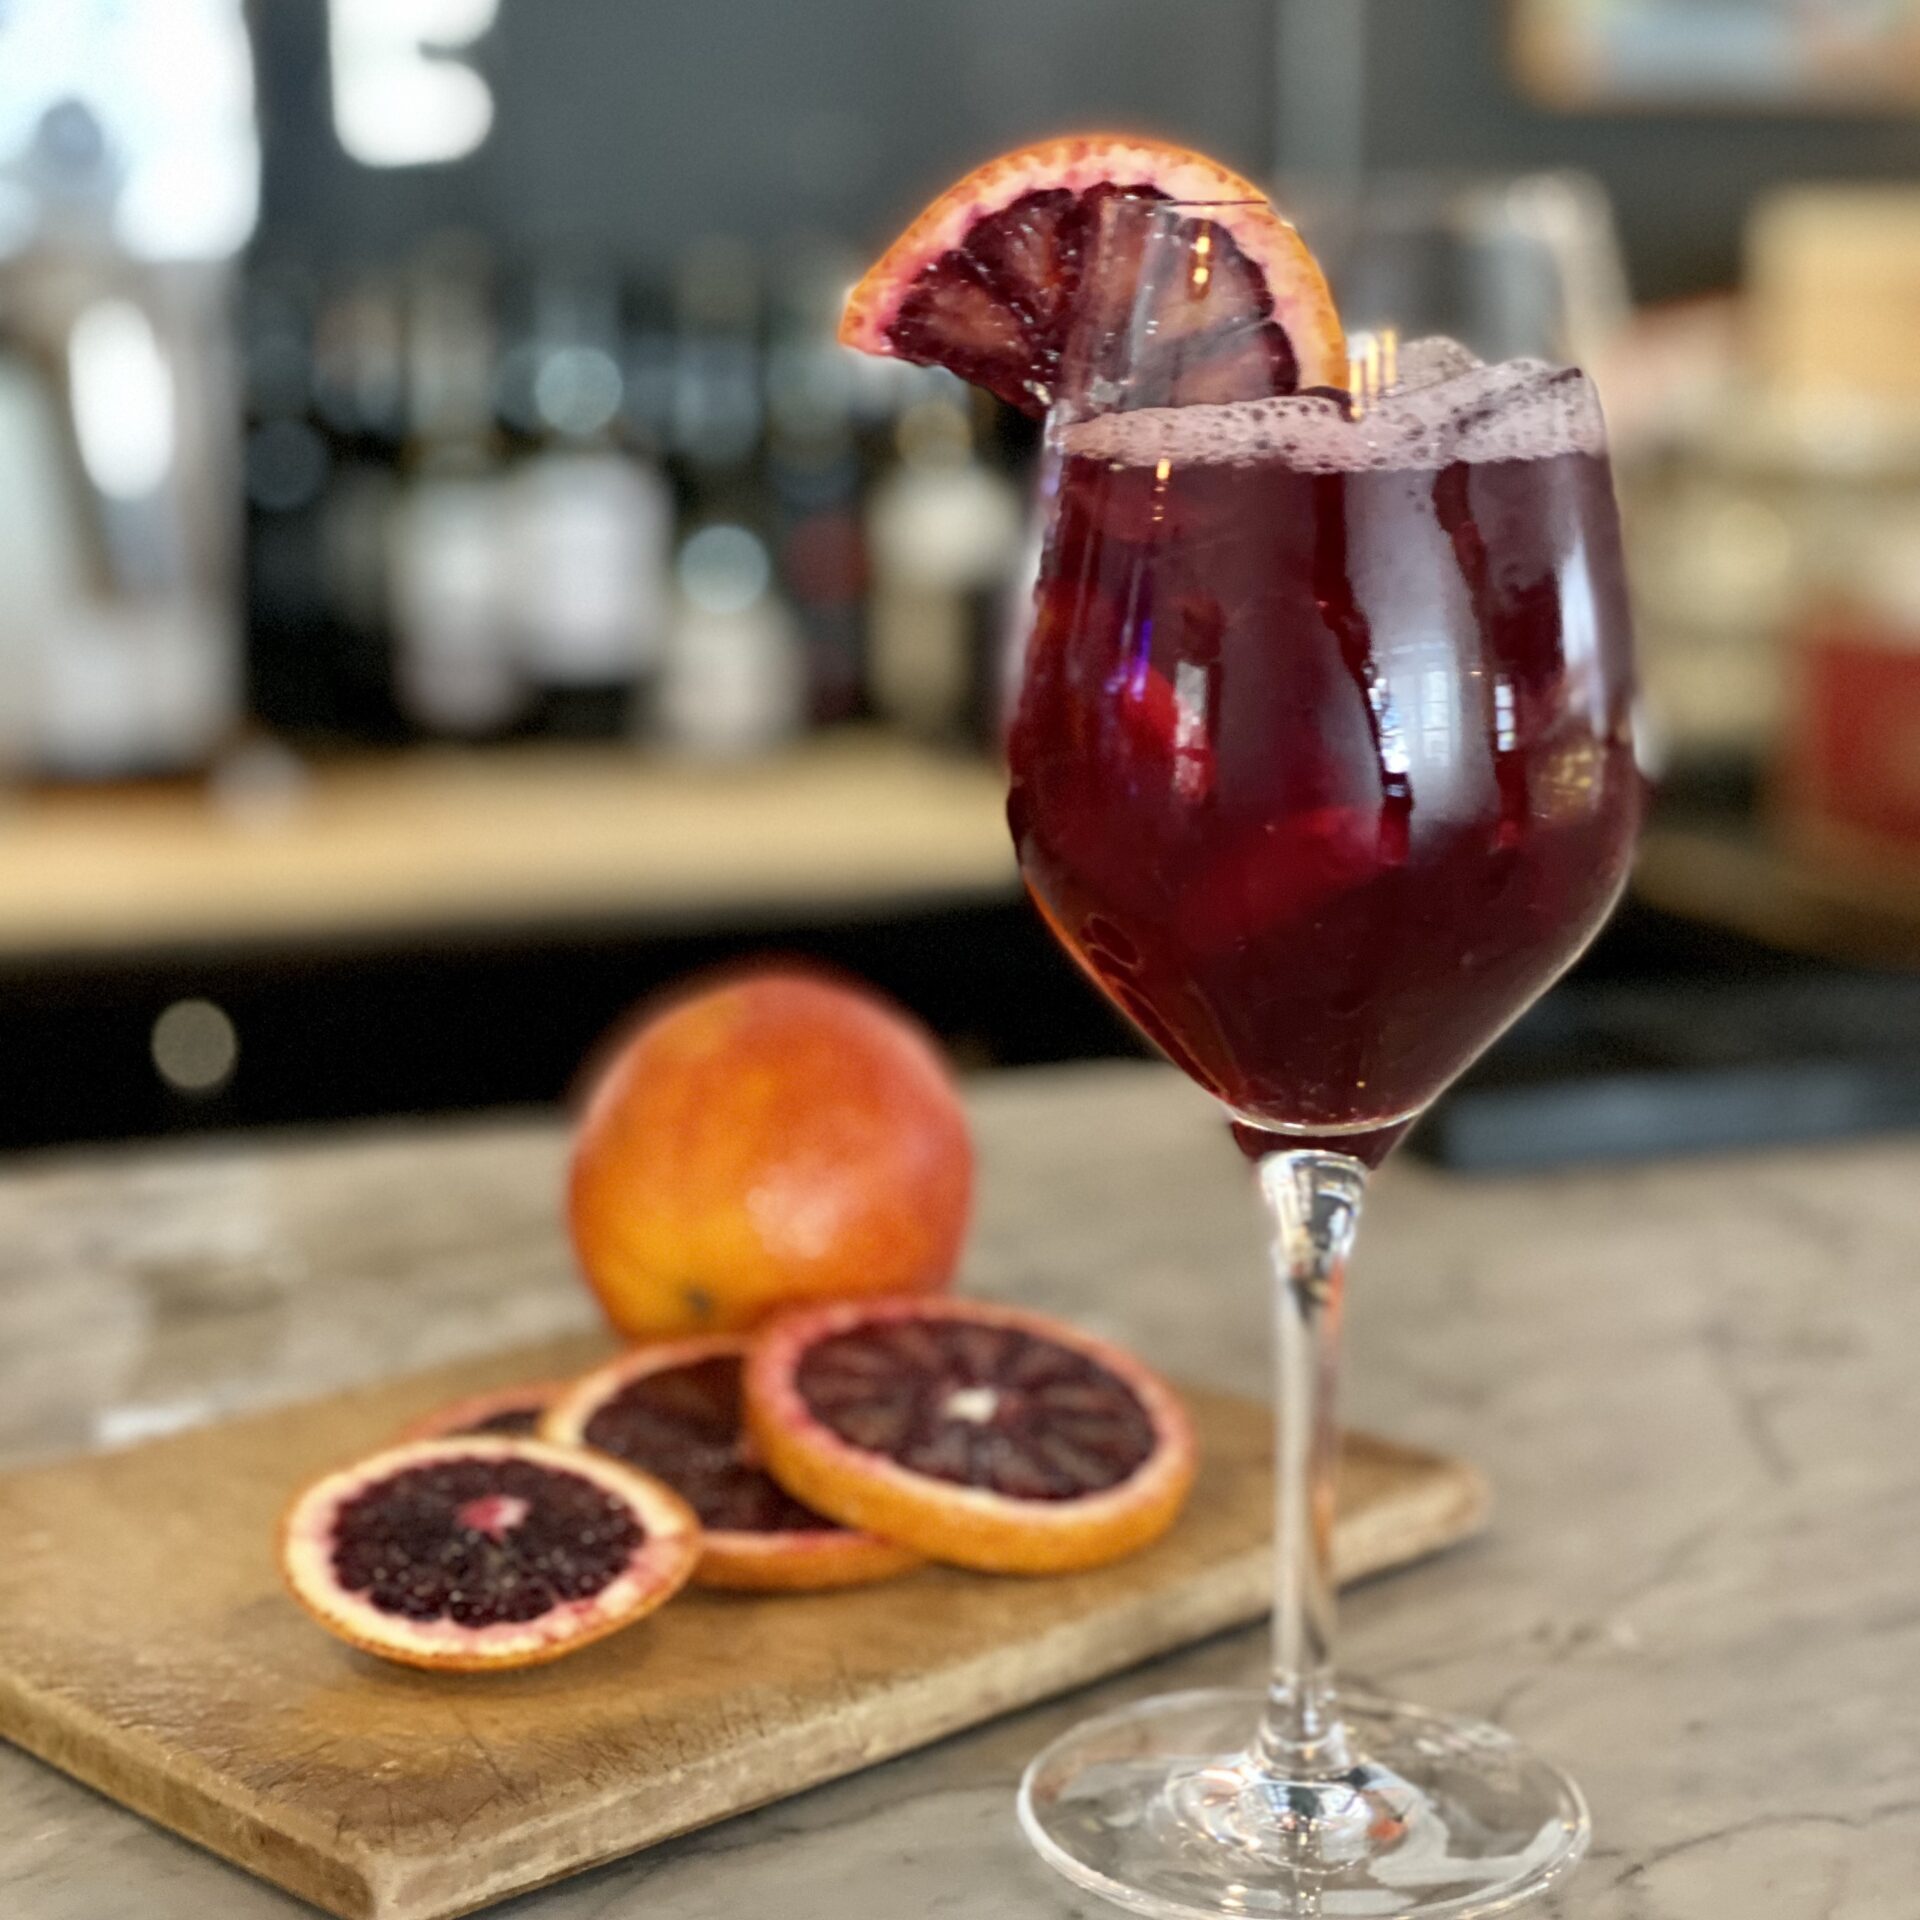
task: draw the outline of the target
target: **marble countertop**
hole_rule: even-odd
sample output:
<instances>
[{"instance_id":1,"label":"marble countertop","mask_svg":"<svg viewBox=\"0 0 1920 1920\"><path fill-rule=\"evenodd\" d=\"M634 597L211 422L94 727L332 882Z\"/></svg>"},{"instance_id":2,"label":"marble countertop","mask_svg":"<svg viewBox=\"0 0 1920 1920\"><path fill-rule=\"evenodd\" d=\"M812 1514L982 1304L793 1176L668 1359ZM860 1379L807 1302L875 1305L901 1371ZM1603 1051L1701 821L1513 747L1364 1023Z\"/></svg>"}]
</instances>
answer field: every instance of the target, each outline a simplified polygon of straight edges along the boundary
<instances>
[{"instance_id":1,"label":"marble countertop","mask_svg":"<svg viewBox=\"0 0 1920 1920\"><path fill-rule=\"evenodd\" d=\"M1343 1610L1344 1665L1379 1690L1496 1718L1573 1769L1594 1805L1595 1851L1542 1920L1902 1920L1920 1910L1920 1454L1912 1411L1920 1362L1920 1141L1521 1179L1465 1181L1405 1161L1379 1178L1361 1239L1350 1322L1347 1409L1357 1423L1475 1458L1495 1484L1495 1527L1480 1543L1351 1592ZM146 1434L591 1323L556 1224L560 1130L518 1120L0 1162L0 1463ZM1266 1369L1258 1227L1243 1170L1204 1103L1164 1068L1105 1067L997 1077L974 1084L984 1186L965 1284L1069 1314L1139 1345L1172 1372L1258 1392ZM1012 1821L1012 1788L1025 1758L1076 1717L1150 1689L1256 1680L1265 1649L1248 1631L494 1910L505 1920L716 1920L774 1910L785 1920L1063 1920L1096 1916L1030 1856ZM9 1749L0 1748L0 1914L17 1920L267 1920L312 1912Z\"/></svg>"}]
</instances>

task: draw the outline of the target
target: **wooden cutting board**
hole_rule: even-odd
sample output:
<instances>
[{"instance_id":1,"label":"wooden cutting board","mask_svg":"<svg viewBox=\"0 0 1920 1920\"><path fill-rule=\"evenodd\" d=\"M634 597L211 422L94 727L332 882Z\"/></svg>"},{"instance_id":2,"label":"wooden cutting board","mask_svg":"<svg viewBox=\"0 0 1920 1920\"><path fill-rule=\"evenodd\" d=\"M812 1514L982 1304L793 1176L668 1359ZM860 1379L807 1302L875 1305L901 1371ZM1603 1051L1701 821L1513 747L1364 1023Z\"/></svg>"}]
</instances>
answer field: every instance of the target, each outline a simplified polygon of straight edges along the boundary
<instances>
[{"instance_id":1,"label":"wooden cutting board","mask_svg":"<svg viewBox=\"0 0 1920 1920\"><path fill-rule=\"evenodd\" d=\"M759 1598L690 1592L645 1623L553 1665L517 1674L463 1678L418 1674L359 1655L312 1627L279 1588L273 1526L289 1494L307 1478L385 1440L403 1420L461 1392L580 1369L604 1349L582 1339L475 1362L125 1450L0 1478L0 1735L221 1855L350 1920L443 1920L843 1774L1263 1613L1268 1599L1270 1495L1265 1409L1236 1397L1192 1393L1204 1463L1190 1508L1162 1543L1110 1569L1034 1582L929 1569L888 1585L830 1595ZM1354 1434L1343 1459L1337 1547L1349 1578L1416 1558L1475 1531L1487 1510L1483 1481L1466 1465Z\"/></svg>"}]
</instances>

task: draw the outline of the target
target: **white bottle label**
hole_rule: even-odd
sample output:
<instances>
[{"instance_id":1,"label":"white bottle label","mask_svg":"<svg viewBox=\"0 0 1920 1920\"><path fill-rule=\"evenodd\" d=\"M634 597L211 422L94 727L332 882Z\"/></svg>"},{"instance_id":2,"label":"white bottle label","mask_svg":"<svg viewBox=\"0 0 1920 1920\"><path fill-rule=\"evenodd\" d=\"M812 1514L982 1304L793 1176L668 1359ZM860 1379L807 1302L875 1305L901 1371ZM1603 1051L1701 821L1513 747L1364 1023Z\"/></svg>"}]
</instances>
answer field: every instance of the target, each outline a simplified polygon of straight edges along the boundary
<instances>
[{"instance_id":1,"label":"white bottle label","mask_svg":"<svg viewBox=\"0 0 1920 1920\"><path fill-rule=\"evenodd\" d=\"M531 681L556 687L630 682L657 660L665 637L671 504L665 484L651 469L615 452L552 453L536 456L513 476L507 532L509 612L521 664Z\"/></svg>"},{"instance_id":2,"label":"white bottle label","mask_svg":"<svg viewBox=\"0 0 1920 1920\"><path fill-rule=\"evenodd\" d=\"M457 735L488 732L509 722L525 702L525 687L504 617L505 569L501 488L497 479L481 476L429 476L417 482L402 504L396 524L392 589L397 695L408 714L428 730Z\"/></svg>"}]
</instances>

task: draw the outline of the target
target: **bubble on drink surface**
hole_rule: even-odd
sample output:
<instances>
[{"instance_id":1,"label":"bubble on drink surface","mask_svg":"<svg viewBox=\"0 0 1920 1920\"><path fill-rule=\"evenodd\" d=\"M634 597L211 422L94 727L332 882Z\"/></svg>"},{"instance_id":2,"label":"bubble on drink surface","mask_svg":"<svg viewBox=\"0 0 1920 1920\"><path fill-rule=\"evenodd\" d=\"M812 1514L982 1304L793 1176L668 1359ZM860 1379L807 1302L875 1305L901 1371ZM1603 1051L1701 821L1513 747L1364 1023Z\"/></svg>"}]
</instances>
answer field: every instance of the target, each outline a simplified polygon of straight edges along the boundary
<instances>
[{"instance_id":1,"label":"bubble on drink surface","mask_svg":"<svg viewBox=\"0 0 1920 1920\"><path fill-rule=\"evenodd\" d=\"M1393 393L1422 389L1481 369L1485 364L1480 357L1462 343L1442 334L1400 343L1395 358Z\"/></svg>"},{"instance_id":2,"label":"bubble on drink surface","mask_svg":"<svg viewBox=\"0 0 1920 1920\"><path fill-rule=\"evenodd\" d=\"M1106 414L1065 429L1062 451L1131 467L1157 464L1240 465L1280 463L1298 471L1331 473L1436 469L1457 462L1532 461L1573 453L1602 455L1606 447L1604 420L1592 382L1578 370L1527 358L1486 365L1457 342L1439 338L1410 342L1399 350L1396 384L1355 419L1332 397L1308 395Z\"/></svg>"}]
</instances>

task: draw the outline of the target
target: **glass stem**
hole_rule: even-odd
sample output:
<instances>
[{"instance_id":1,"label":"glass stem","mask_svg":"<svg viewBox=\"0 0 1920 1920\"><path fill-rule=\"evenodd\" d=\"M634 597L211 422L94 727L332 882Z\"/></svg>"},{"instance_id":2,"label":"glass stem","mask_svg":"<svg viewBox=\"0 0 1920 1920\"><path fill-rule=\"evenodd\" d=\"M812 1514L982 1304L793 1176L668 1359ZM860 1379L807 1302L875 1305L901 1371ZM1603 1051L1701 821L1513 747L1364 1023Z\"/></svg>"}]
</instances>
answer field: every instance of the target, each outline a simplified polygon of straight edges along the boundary
<instances>
[{"instance_id":1,"label":"glass stem","mask_svg":"<svg viewBox=\"0 0 1920 1920\"><path fill-rule=\"evenodd\" d=\"M1344 1281L1367 1176L1361 1162L1342 1154L1303 1150L1274 1152L1258 1161L1259 1186L1271 1216L1275 1291L1275 1593L1272 1672L1267 1705L1257 1740L1258 1757L1272 1772L1298 1781L1344 1773L1354 1764L1333 1696L1332 1664L1336 1609L1333 1545L1338 1438L1335 1389Z\"/></svg>"}]
</instances>

